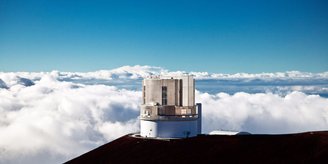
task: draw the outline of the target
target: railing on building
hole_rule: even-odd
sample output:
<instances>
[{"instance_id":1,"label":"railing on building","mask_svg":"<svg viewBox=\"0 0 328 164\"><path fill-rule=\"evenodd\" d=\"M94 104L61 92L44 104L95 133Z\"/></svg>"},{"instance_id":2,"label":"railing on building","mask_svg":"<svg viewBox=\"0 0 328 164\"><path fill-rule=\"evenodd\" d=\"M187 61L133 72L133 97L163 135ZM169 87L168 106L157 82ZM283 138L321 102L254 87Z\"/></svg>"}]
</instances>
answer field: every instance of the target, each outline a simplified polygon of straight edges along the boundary
<instances>
[{"instance_id":1,"label":"railing on building","mask_svg":"<svg viewBox=\"0 0 328 164\"><path fill-rule=\"evenodd\" d=\"M197 109L195 108L198 106L150 106L142 105L141 108L140 113L140 119L149 120L168 120L175 119L180 120L193 119L197 119L198 117Z\"/></svg>"}]
</instances>

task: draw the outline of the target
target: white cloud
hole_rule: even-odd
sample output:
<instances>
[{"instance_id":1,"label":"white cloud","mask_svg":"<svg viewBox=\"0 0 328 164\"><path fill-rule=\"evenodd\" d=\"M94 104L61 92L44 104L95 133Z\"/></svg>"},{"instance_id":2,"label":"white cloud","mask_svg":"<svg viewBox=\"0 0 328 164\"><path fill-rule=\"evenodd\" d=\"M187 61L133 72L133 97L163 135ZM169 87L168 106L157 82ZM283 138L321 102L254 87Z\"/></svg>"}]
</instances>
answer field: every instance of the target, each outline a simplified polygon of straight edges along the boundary
<instances>
[{"instance_id":1,"label":"white cloud","mask_svg":"<svg viewBox=\"0 0 328 164\"><path fill-rule=\"evenodd\" d=\"M138 108L140 92L125 90L119 90L115 87L100 85L87 86L83 85L57 81L55 76L50 75L44 75L44 77L33 86L27 87L17 84L9 89L0 89L0 163L38 163L42 163L42 160L47 163L56 163L63 162L71 158L125 134L138 131L138 121L137 117L139 112ZM55 157L49 159L45 156Z\"/></svg>"},{"instance_id":2,"label":"white cloud","mask_svg":"<svg viewBox=\"0 0 328 164\"><path fill-rule=\"evenodd\" d=\"M286 72L266 73L258 73L254 74L248 73L242 73L228 74L216 73L203 76L198 76L199 78L204 79L202 78L219 79L238 79L242 78L249 79L303 79L316 78L314 79L321 78L328 78L328 72L318 73L314 73L295 71L286 71ZM198 73L195 73L197 77Z\"/></svg>"},{"instance_id":3,"label":"white cloud","mask_svg":"<svg viewBox=\"0 0 328 164\"><path fill-rule=\"evenodd\" d=\"M180 75L187 73L193 75L197 79L264 79L268 80L277 79L328 79L328 72L316 73L305 72L293 71L282 72L270 73L258 73L254 74L248 73L241 73L229 74L219 73L197 72L175 71L170 71L166 69L159 67L134 65L136 66L123 66L115 69L109 70L103 70L92 72L62 72L54 71L50 73L56 77L57 75L59 79L103 79L107 80L124 79L135 79L142 78L153 75L165 75L169 76ZM45 74L49 74L49 72L18 72L12 73L0 72L0 79L7 83L11 83L10 80L15 76L27 78L33 80L37 80L44 76Z\"/></svg>"},{"instance_id":4,"label":"white cloud","mask_svg":"<svg viewBox=\"0 0 328 164\"><path fill-rule=\"evenodd\" d=\"M69 82L74 79L88 80L95 78L104 79L109 78L113 81L134 79L157 74L179 74L184 72L170 72L159 67L141 66L126 66L117 69L84 73L61 72L57 71L34 73L25 72L9 73L0 73L0 163L61 163L103 144L128 133L139 131L138 113L142 92L117 88L113 86L99 85L85 85L77 81ZM203 132L208 133L214 130L223 130L246 131L253 133L287 133L314 130L328 130L328 99L315 95L308 95L297 91L310 90L321 90L325 93L327 88L307 86L287 86L279 89L289 91L282 95L267 93L252 94L240 92L230 95L225 93L211 94L196 91L197 102L203 103ZM315 74L298 72L265 74L237 74L231 75L223 74L219 75L203 72L195 76L199 78L236 78L245 77L249 78L260 77L268 78L279 77L295 79L302 78L309 79L328 78L328 73Z\"/></svg>"},{"instance_id":5,"label":"white cloud","mask_svg":"<svg viewBox=\"0 0 328 164\"><path fill-rule=\"evenodd\" d=\"M197 92L196 100L203 103L203 130L206 134L214 130L222 130L245 131L253 133L289 133L320 130L328 130L328 99L315 95L309 95L299 92L293 92L284 96L268 93L263 93L251 94L240 92L233 95L229 95L224 93L220 93L213 95Z\"/></svg>"}]
</instances>

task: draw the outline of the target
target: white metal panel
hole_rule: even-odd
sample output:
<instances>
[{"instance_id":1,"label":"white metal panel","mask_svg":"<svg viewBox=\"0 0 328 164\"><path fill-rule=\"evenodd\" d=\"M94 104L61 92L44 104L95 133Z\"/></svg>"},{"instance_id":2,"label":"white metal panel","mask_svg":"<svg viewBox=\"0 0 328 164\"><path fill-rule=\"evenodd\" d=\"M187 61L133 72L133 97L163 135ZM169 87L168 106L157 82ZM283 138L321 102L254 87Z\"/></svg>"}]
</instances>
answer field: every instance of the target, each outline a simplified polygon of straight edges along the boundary
<instances>
[{"instance_id":1,"label":"white metal panel","mask_svg":"<svg viewBox=\"0 0 328 164\"><path fill-rule=\"evenodd\" d=\"M155 121L141 120L140 124L141 126L141 136L146 137L151 137L156 138L154 137L163 138L183 138L197 136L199 131L199 129L198 120L186 121Z\"/></svg>"}]
</instances>

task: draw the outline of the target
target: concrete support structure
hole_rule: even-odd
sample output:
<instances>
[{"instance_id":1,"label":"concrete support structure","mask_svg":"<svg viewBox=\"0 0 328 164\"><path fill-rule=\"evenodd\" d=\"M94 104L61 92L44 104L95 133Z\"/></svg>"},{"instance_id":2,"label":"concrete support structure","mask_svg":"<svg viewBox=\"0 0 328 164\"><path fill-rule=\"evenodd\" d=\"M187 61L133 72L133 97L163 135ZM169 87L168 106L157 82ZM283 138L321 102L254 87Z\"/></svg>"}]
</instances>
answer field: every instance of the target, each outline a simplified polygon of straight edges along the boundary
<instances>
[{"instance_id":1,"label":"concrete support structure","mask_svg":"<svg viewBox=\"0 0 328 164\"><path fill-rule=\"evenodd\" d=\"M145 137L164 138L182 138L195 136L201 133L201 104L195 105L195 81L192 76L185 75L187 76L171 77L153 77L144 79L142 84L143 88L143 103L141 106L140 116L141 136Z\"/></svg>"}]
</instances>

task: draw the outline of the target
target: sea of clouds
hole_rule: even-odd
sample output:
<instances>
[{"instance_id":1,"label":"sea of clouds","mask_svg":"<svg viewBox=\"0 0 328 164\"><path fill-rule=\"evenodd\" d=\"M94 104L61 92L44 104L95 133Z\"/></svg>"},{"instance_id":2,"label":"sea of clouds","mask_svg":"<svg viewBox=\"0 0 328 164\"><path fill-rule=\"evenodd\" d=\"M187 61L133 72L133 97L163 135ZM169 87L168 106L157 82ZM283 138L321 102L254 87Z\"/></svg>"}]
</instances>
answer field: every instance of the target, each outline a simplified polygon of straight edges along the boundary
<instances>
[{"instance_id":1,"label":"sea of clouds","mask_svg":"<svg viewBox=\"0 0 328 164\"><path fill-rule=\"evenodd\" d=\"M186 73L182 71L171 72L160 67L144 66L136 66L126 66L111 70L104 70L84 73L78 72L0 72L0 163L61 163L126 134L139 131L139 122L138 117L141 100L141 78L156 75L178 75ZM197 78L196 101L203 103L203 133L208 133L214 130L246 131L252 133L266 133L275 134L322 130L328 130L328 72L318 73L309 73L294 71L288 72L250 74L246 73L230 74L222 74L202 72L188 72Z\"/></svg>"}]
</instances>

